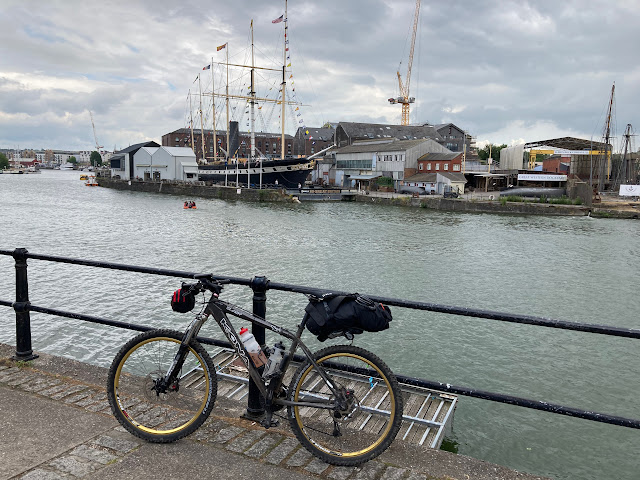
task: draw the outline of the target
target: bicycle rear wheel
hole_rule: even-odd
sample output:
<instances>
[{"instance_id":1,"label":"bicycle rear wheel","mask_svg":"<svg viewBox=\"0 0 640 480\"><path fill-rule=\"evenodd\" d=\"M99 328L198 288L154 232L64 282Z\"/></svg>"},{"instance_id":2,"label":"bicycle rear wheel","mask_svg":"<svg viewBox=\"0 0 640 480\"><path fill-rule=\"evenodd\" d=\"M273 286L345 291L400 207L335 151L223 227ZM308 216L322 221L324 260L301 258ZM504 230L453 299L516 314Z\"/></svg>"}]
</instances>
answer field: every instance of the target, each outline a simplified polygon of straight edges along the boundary
<instances>
[{"instance_id":1,"label":"bicycle rear wheel","mask_svg":"<svg viewBox=\"0 0 640 480\"><path fill-rule=\"evenodd\" d=\"M314 359L343 394L337 399L313 365L308 362L300 366L294 375L289 389L291 401L320 402L334 405L342 400L343 404L330 409L305 406L288 406L288 414L291 427L301 444L317 457L330 464L346 466L358 465L374 458L388 448L400 429L403 410L403 400L397 380L387 365L375 355L359 347L340 345L323 349L314 354Z\"/></svg>"},{"instance_id":2,"label":"bicycle rear wheel","mask_svg":"<svg viewBox=\"0 0 640 480\"><path fill-rule=\"evenodd\" d=\"M169 370L180 346L183 334L178 331L163 329L146 332L133 338L122 347L112 362L108 377L107 394L114 415L123 427L133 434L150 442L163 443L175 441L192 433L206 420L213 407L217 391L217 382L214 365L205 349L195 340L190 343L186 358L175 383L160 394L155 387L155 382L165 376Z\"/></svg>"}]
</instances>

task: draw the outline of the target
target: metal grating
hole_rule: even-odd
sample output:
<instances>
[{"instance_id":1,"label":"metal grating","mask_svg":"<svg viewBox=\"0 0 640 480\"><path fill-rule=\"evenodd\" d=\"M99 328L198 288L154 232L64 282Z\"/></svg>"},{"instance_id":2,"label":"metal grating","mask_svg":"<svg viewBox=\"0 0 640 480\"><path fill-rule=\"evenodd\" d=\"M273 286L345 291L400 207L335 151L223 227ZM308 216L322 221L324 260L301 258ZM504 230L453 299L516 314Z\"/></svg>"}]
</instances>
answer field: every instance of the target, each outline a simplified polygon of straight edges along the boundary
<instances>
[{"instance_id":1,"label":"metal grating","mask_svg":"<svg viewBox=\"0 0 640 480\"><path fill-rule=\"evenodd\" d=\"M412 444L438 449L443 441L445 433L450 427L457 402L457 396L419 387L401 385L404 402L403 423L396 439L408 442ZM221 348L210 351L218 376L218 396L237 401L242 401L248 394L248 373L241 361L233 351ZM370 385L361 376L346 374L353 383L354 389L365 391ZM371 414L359 428L369 428L367 424L372 416L379 415L385 415L385 411L374 408L368 408ZM293 361L285 375L284 384L288 385L298 365ZM196 382L200 372L189 372Z\"/></svg>"}]
</instances>

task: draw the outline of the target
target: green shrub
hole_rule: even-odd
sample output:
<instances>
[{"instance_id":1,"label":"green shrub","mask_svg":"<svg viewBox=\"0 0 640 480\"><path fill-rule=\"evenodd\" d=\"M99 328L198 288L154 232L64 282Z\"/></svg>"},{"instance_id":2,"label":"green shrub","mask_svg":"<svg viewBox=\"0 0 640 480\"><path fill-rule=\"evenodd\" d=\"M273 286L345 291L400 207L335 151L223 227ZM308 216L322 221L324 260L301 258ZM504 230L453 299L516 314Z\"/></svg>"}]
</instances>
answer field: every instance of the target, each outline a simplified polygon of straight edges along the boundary
<instances>
[{"instance_id":1,"label":"green shrub","mask_svg":"<svg viewBox=\"0 0 640 480\"><path fill-rule=\"evenodd\" d=\"M554 204L558 204L569 205L573 204L573 201L567 197L563 195L562 197L549 199L549 203Z\"/></svg>"},{"instance_id":2,"label":"green shrub","mask_svg":"<svg viewBox=\"0 0 640 480\"><path fill-rule=\"evenodd\" d=\"M501 197L500 197L502 201L502 198L504 198L506 202L524 202L524 198L520 196L512 195L507 195L509 196Z\"/></svg>"},{"instance_id":3,"label":"green shrub","mask_svg":"<svg viewBox=\"0 0 640 480\"><path fill-rule=\"evenodd\" d=\"M389 177L387 177L381 176L383 177L378 177L376 180L376 184L381 187L393 187L394 185L393 178Z\"/></svg>"}]
</instances>

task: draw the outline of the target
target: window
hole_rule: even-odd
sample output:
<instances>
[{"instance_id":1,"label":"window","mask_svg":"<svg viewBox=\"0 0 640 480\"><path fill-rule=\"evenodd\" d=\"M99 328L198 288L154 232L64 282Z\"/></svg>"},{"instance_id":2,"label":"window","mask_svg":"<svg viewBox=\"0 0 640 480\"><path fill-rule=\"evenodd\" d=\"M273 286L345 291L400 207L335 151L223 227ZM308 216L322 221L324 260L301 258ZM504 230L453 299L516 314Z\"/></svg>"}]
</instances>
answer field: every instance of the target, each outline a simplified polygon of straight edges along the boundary
<instances>
[{"instance_id":1,"label":"window","mask_svg":"<svg viewBox=\"0 0 640 480\"><path fill-rule=\"evenodd\" d=\"M435 163L435 170L439 170L440 165L439 163Z\"/></svg>"},{"instance_id":2,"label":"window","mask_svg":"<svg viewBox=\"0 0 640 480\"><path fill-rule=\"evenodd\" d=\"M336 168L341 169L355 169L366 170L372 168L372 160L336 160Z\"/></svg>"},{"instance_id":3,"label":"window","mask_svg":"<svg viewBox=\"0 0 640 480\"><path fill-rule=\"evenodd\" d=\"M419 170L423 170L423 165L421 162L419 165Z\"/></svg>"},{"instance_id":4,"label":"window","mask_svg":"<svg viewBox=\"0 0 640 480\"><path fill-rule=\"evenodd\" d=\"M445 163L443 166L444 171L445 170L449 170L449 164Z\"/></svg>"},{"instance_id":5,"label":"window","mask_svg":"<svg viewBox=\"0 0 640 480\"><path fill-rule=\"evenodd\" d=\"M460 165L458 164L454 164L453 167L453 171L460 171Z\"/></svg>"},{"instance_id":6,"label":"window","mask_svg":"<svg viewBox=\"0 0 640 480\"><path fill-rule=\"evenodd\" d=\"M427 170L431 170L431 163L427 163Z\"/></svg>"}]
</instances>

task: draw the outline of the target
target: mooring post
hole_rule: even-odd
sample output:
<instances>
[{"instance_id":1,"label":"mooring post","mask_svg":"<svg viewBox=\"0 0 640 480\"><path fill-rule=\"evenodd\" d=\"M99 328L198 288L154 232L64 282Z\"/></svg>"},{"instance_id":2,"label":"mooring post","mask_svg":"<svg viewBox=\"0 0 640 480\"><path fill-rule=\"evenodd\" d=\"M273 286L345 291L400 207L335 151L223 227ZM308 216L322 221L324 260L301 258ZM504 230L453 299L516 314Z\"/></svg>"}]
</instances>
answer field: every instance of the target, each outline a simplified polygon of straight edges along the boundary
<instances>
[{"instance_id":1,"label":"mooring post","mask_svg":"<svg viewBox=\"0 0 640 480\"><path fill-rule=\"evenodd\" d=\"M251 280L251 287L254 293L253 298L253 313L261 318L265 318L266 314L266 292L269 281L265 276L255 277ZM264 403L259 390L251 378L249 378L249 388L248 403L245 417L253 419L259 419L265 414ZM262 346L265 344L266 339L264 327L254 324L252 326L252 332L257 343Z\"/></svg>"},{"instance_id":2,"label":"mooring post","mask_svg":"<svg viewBox=\"0 0 640 480\"><path fill-rule=\"evenodd\" d=\"M33 354L31 339L28 286L27 271L27 257L28 251L24 248L18 248L13 251L13 256L15 260L16 278L16 300L13 306L16 313L16 354L12 359L26 361L38 358L38 354Z\"/></svg>"}]
</instances>

